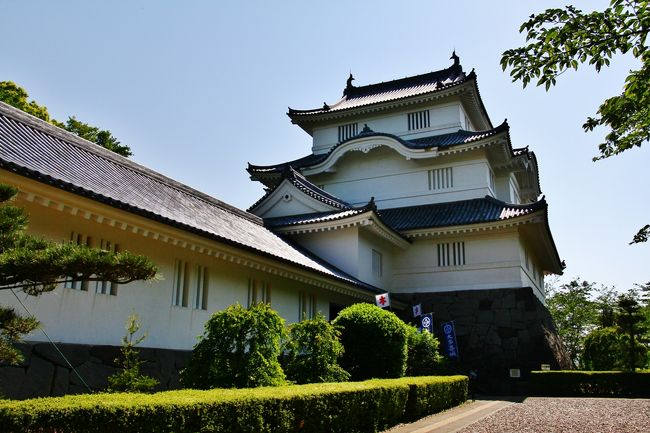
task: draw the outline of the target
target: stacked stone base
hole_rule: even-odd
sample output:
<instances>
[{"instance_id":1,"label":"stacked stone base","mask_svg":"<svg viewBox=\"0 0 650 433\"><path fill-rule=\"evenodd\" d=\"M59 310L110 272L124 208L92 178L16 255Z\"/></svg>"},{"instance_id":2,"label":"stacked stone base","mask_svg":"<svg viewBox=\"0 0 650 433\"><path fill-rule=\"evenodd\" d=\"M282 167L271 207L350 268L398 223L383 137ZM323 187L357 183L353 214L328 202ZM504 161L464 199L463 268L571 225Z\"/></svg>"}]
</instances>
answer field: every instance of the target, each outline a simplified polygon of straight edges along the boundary
<instances>
[{"instance_id":1,"label":"stacked stone base","mask_svg":"<svg viewBox=\"0 0 650 433\"><path fill-rule=\"evenodd\" d=\"M120 347L112 346L68 344L58 343L58 347L78 373L75 373L51 344L47 343L19 344L25 358L20 366L0 366L0 394L6 398L19 399L48 396L57 396L90 392L86 386L90 387L93 392L105 390L108 385L107 378L119 370L115 360L120 357ZM141 367L142 373L155 378L161 382L156 390L176 389L180 387L179 378L179 371L187 365L191 352L163 349L139 348L141 359L146 362Z\"/></svg>"},{"instance_id":2,"label":"stacked stone base","mask_svg":"<svg viewBox=\"0 0 650 433\"><path fill-rule=\"evenodd\" d=\"M465 374L474 369L478 374L478 390L485 393L516 394L525 393L530 370L539 370L542 364L549 364L552 369L572 369L570 359L561 343L548 310L533 293L531 288L515 289L473 290L436 293L417 293L403 295L399 298L414 305L421 302L424 313L432 312L437 336L441 342L441 351L445 354L445 344L441 334L441 323L450 321L454 322L460 359L450 361L450 370ZM521 378L511 378L510 369L519 369Z\"/></svg>"}]
</instances>

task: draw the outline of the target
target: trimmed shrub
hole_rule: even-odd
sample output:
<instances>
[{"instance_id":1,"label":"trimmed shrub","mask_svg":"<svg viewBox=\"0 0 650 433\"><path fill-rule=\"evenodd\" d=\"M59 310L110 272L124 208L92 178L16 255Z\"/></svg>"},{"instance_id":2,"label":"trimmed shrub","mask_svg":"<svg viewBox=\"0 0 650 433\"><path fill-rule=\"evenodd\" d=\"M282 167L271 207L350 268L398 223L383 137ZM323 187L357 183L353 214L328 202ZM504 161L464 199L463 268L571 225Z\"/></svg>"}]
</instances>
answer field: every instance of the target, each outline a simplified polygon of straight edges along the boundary
<instances>
[{"instance_id":1,"label":"trimmed shrub","mask_svg":"<svg viewBox=\"0 0 650 433\"><path fill-rule=\"evenodd\" d=\"M226 388L236 387L238 388L281 385L285 383L285 377L278 359L280 352L280 343L285 334L284 321L268 304L256 304L247 309L237 303L213 315L205 324L205 332L194 348L188 367L181 372L181 379L184 386L201 389L221 387Z\"/></svg>"},{"instance_id":2,"label":"trimmed shrub","mask_svg":"<svg viewBox=\"0 0 650 433\"><path fill-rule=\"evenodd\" d=\"M170 391L153 394L110 394L78 395L17 401L0 401L0 424L3 432L11 433L26 432L92 432L96 433L169 432L185 433L202 431L242 433L279 433L299 431L303 433L349 433L376 432L406 420L431 414L465 401L467 394L467 378L463 376L427 377L375 380L357 383L332 383L246 389L218 389L206 391L190 390Z\"/></svg>"},{"instance_id":3,"label":"trimmed shrub","mask_svg":"<svg viewBox=\"0 0 650 433\"><path fill-rule=\"evenodd\" d=\"M650 397L650 373L639 373L596 371L532 371L530 382L531 391L534 395L547 396L590 396L613 397Z\"/></svg>"},{"instance_id":4,"label":"trimmed shrub","mask_svg":"<svg viewBox=\"0 0 650 433\"><path fill-rule=\"evenodd\" d=\"M422 376L438 374L442 371L442 358L439 354L438 350L439 344L437 338L427 331L418 332L417 328L413 326L407 326L407 349L408 353L407 362L407 368L406 372L407 376Z\"/></svg>"},{"instance_id":5,"label":"trimmed shrub","mask_svg":"<svg viewBox=\"0 0 650 433\"><path fill-rule=\"evenodd\" d=\"M343 352L343 347L339 340L340 333L334 326L327 322L322 315L318 314L315 318L292 324L289 328L288 339L284 346L285 358L285 366L284 370L288 380L298 384L328 382L339 382L348 380L350 376L338 363L338 359Z\"/></svg>"},{"instance_id":6,"label":"trimmed shrub","mask_svg":"<svg viewBox=\"0 0 650 433\"><path fill-rule=\"evenodd\" d=\"M382 309L374 305L361 303L353 305L342 310L332 324L341 328L341 340L345 351L341 359L341 366L350 373L353 380L362 380L372 378L395 378L403 376L406 370L407 352L407 325L393 313Z\"/></svg>"}]
</instances>

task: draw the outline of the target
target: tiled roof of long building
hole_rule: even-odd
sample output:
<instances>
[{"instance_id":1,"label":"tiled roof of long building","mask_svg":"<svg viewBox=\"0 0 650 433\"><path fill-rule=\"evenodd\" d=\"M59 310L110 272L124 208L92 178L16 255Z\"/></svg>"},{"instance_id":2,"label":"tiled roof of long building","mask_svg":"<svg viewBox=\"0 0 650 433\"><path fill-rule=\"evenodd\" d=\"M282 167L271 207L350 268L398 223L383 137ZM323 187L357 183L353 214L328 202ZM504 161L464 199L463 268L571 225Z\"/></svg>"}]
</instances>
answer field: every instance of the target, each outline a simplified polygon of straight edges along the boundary
<instances>
[{"instance_id":1,"label":"tiled roof of long building","mask_svg":"<svg viewBox=\"0 0 650 433\"><path fill-rule=\"evenodd\" d=\"M351 84L352 76L351 76L340 100L330 105L325 104L320 108L304 110L289 109L288 114L293 120L300 117L340 111L374 104L392 101L442 90L459 85L475 78L473 70L470 74L465 74L454 53L454 64L448 68L414 76L373 84L358 87Z\"/></svg>"},{"instance_id":2,"label":"tiled roof of long building","mask_svg":"<svg viewBox=\"0 0 650 433\"><path fill-rule=\"evenodd\" d=\"M307 256L264 227L260 218L200 192L94 144L0 102L0 168L10 171L85 197L231 245L271 258L286 262L350 284L365 288L371 287L330 265L326 267L321 260L317 261Z\"/></svg>"},{"instance_id":3,"label":"tiled roof of long building","mask_svg":"<svg viewBox=\"0 0 650 433\"><path fill-rule=\"evenodd\" d=\"M326 160L330 154L339 147L352 140L371 137L387 137L395 139L409 149L421 149L434 148L443 149L454 146L466 144L494 136L504 131L508 131L509 127L506 120L500 125L492 129L481 131L468 131L460 129L457 132L424 137L408 140L403 139L393 134L376 132L365 128L362 132L339 143L326 153L320 154L311 154L288 162L267 166L248 164L247 171L252 174L277 173L285 171L288 166L298 170L316 165Z\"/></svg>"},{"instance_id":4,"label":"tiled roof of long building","mask_svg":"<svg viewBox=\"0 0 650 433\"><path fill-rule=\"evenodd\" d=\"M534 203L517 205L504 202L489 196L482 198L458 201L415 206L385 209L381 209L379 213L383 220L397 231L405 231L409 230L495 222L507 220L513 218L530 214L536 211L547 207L546 201L542 199Z\"/></svg>"}]
</instances>

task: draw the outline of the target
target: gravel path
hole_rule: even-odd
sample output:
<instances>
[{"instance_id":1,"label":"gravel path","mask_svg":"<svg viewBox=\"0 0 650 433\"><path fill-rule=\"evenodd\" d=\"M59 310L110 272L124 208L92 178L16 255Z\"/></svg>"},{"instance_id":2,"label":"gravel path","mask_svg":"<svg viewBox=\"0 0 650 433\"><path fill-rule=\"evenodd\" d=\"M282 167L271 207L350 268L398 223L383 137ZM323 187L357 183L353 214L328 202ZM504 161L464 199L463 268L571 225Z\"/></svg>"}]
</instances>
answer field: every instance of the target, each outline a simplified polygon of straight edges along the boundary
<instances>
[{"instance_id":1,"label":"gravel path","mask_svg":"<svg viewBox=\"0 0 650 433\"><path fill-rule=\"evenodd\" d=\"M549 398L529 397L522 403L516 403L456 432L459 433L637 433L650 432L650 399L569 398Z\"/></svg>"}]
</instances>

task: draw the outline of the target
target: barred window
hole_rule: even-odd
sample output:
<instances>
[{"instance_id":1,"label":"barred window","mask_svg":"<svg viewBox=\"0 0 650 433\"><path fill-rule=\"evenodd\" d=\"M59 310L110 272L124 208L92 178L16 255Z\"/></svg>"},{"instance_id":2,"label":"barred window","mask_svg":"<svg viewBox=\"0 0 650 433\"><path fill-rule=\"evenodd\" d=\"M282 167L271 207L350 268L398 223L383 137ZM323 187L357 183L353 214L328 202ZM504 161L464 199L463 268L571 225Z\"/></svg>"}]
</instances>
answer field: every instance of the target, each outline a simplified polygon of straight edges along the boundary
<instances>
[{"instance_id":1,"label":"barred window","mask_svg":"<svg viewBox=\"0 0 650 433\"><path fill-rule=\"evenodd\" d=\"M197 264L196 269L196 277L194 289L195 289L194 298L193 308L198 309L207 310L208 294L208 271L206 267Z\"/></svg>"},{"instance_id":2,"label":"barred window","mask_svg":"<svg viewBox=\"0 0 650 433\"><path fill-rule=\"evenodd\" d=\"M373 276L378 277L382 277L383 273L383 260L382 253L376 250L372 249L372 272Z\"/></svg>"},{"instance_id":3,"label":"barred window","mask_svg":"<svg viewBox=\"0 0 650 433\"><path fill-rule=\"evenodd\" d=\"M115 296L117 295L118 285L117 283L109 281L95 281L95 292L99 294L106 294ZM100 248L106 251L113 253L119 252L119 246L109 241L102 239L100 243Z\"/></svg>"},{"instance_id":4,"label":"barred window","mask_svg":"<svg viewBox=\"0 0 650 433\"><path fill-rule=\"evenodd\" d=\"M349 124L343 125L338 126L338 141L341 142L357 135L358 133L358 123L353 123Z\"/></svg>"},{"instance_id":5,"label":"barred window","mask_svg":"<svg viewBox=\"0 0 650 433\"><path fill-rule=\"evenodd\" d=\"M299 312L298 321L300 321L314 318L317 313L317 299L315 295L304 291L299 291L299 296L298 300L299 308Z\"/></svg>"},{"instance_id":6,"label":"barred window","mask_svg":"<svg viewBox=\"0 0 650 433\"><path fill-rule=\"evenodd\" d=\"M429 190L437 190L448 189L453 188L453 167L445 167L447 168L433 169L428 171L428 184Z\"/></svg>"},{"instance_id":7,"label":"barred window","mask_svg":"<svg viewBox=\"0 0 650 433\"><path fill-rule=\"evenodd\" d=\"M430 127L430 114L429 110L417 111L419 112L408 113L408 131L422 129Z\"/></svg>"},{"instance_id":8,"label":"barred window","mask_svg":"<svg viewBox=\"0 0 650 433\"><path fill-rule=\"evenodd\" d=\"M172 305L182 307L188 307L189 287L189 265L187 262L180 260L176 260L175 262L173 286L172 301Z\"/></svg>"},{"instance_id":9,"label":"barred window","mask_svg":"<svg viewBox=\"0 0 650 433\"><path fill-rule=\"evenodd\" d=\"M64 288L76 290L88 291L90 281L79 281L73 280L74 276L69 276L64 283ZM90 247L92 241L91 237L75 232L71 232L69 243L76 245L81 245L85 246Z\"/></svg>"},{"instance_id":10,"label":"barred window","mask_svg":"<svg viewBox=\"0 0 650 433\"><path fill-rule=\"evenodd\" d=\"M438 267L459 266L465 265L466 263L464 241L459 242L445 243L437 243L438 263Z\"/></svg>"},{"instance_id":11,"label":"barred window","mask_svg":"<svg viewBox=\"0 0 650 433\"><path fill-rule=\"evenodd\" d=\"M253 279L249 279L248 292L248 297L247 306L250 307L255 304L260 303L271 303L271 291L270 284L264 281L258 281Z\"/></svg>"}]
</instances>

